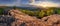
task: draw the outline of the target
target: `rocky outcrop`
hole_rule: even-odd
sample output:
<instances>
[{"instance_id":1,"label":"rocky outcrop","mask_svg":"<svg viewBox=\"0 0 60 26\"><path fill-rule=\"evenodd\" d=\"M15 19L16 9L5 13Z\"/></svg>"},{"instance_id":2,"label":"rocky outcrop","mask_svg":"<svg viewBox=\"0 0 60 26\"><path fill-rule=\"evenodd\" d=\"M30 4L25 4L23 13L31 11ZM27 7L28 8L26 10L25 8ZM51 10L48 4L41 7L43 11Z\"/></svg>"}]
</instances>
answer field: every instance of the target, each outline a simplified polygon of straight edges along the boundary
<instances>
[{"instance_id":1,"label":"rocky outcrop","mask_svg":"<svg viewBox=\"0 0 60 26\"><path fill-rule=\"evenodd\" d=\"M33 17L21 12L22 11L15 10L11 10L10 12L12 15L13 16L17 19L13 24L12 22L12 26L48 26L45 22L41 21L41 20L34 17Z\"/></svg>"},{"instance_id":2,"label":"rocky outcrop","mask_svg":"<svg viewBox=\"0 0 60 26\"><path fill-rule=\"evenodd\" d=\"M59 23L60 25L60 15L56 14L52 15L46 17L42 17L44 18L40 19L49 25L54 26L60 26Z\"/></svg>"},{"instance_id":3,"label":"rocky outcrop","mask_svg":"<svg viewBox=\"0 0 60 26\"><path fill-rule=\"evenodd\" d=\"M56 14L44 17L41 19L39 19L35 17L33 17L21 12L22 11L16 10L11 10L8 12L12 15L3 15L1 16L0 14L0 26L60 26L60 15Z\"/></svg>"},{"instance_id":4,"label":"rocky outcrop","mask_svg":"<svg viewBox=\"0 0 60 26\"><path fill-rule=\"evenodd\" d=\"M0 26L60 26L60 15L56 14L45 17L41 18L43 19L38 19L35 17L33 17L21 12L22 11L16 10L11 10L9 11L11 15L12 16L14 17L6 16L4 16L0 17Z\"/></svg>"},{"instance_id":5,"label":"rocky outcrop","mask_svg":"<svg viewBox=\"0 0 60 26\"><path fill-rule=\"evenodd\" d=\"M11 26L11 22L12 24L15 20L16 19L12 16L6 15L2 16L4 15L0 15L0 26Z\"/></svg>"},{"instance_id":6,"label":"rocky outcrop","mask_svg":"<svg viewBox=\"0 0 60 26\"><path fill-rule=\"evenodd\" d=\"M9 12L11 15L12 16L8 15L3 15L1 16L0 14L0 26L60 26L60 15L56 14L45 17L41 18L43 19L38 19L35 17L33 17L21 12L22 11L16 10L10 10Z\"/></svg>"}]
</instances>

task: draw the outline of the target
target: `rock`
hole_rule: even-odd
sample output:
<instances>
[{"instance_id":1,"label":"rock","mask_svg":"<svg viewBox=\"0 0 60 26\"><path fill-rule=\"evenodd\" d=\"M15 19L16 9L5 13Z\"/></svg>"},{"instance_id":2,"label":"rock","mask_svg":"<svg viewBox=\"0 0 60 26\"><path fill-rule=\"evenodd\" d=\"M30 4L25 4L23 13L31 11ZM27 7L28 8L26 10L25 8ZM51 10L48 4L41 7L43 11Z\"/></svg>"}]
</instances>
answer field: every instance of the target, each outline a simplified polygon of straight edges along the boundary
<instances>
[{"instance_id":1,"label":"rock","mask_svg":"<svg viewBox=\"0 0 60 26\"><path fill-rule=\"evenodd\" d=\"M21 25L26 26L60 26L60 15L56 14L45 17L41 18L43 19L38 19L33 17L21 12L22 11L16 10L11 10L10 12L13 17L14 15L14 18L18 19L16 20L12 23L12 26L23 26Z\"/></svg>"},{"instance_id":2,"label":"rock","mask_svg":"<svg viewBox=\"0 0 60 26\"><path fill-rule=\"evenodd\" d=\"M10 12L12 16L13 16L17 19L19 20L16 20L13 24L12 22L13 25L11 26L15 26L16 25L17 26L21 26L22 23L26 23L23 25L30 26L48 26L46 23L38 19L33 17L21 12L22 11L16 10L11 10Z\"/></svg>"},{"instance_id":3,"label":"rock","mask_svg":"<svg viewBox=\"0 0 60 26\"><path fill-rule=\"evenodd\" d=\"M15 20L15 18L11 16L5 16L7 15L3 16L0 16L0 26L11 26L11 22L12 24Z\"/></svg>"},{"instance_id":4,"label":"rock","mask_svg":"<svg viewBox=\"0 0 60 26\"><path fill-rule=\"evenodd\" d=\"M59 24L60 22L60 15L54 14L55 15L46 16L48 17L43 17L42 20L46 22L48 25Z\"/></svg>"}]
</instances>

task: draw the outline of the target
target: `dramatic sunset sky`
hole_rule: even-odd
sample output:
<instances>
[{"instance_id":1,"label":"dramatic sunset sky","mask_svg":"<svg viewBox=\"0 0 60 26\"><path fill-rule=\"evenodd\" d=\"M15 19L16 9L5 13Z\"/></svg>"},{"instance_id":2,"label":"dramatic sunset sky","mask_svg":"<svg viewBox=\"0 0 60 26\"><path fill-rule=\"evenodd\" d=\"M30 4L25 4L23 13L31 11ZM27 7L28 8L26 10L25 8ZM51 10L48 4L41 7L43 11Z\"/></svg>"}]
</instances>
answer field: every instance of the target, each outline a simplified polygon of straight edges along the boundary
<instances>
[{"instance_id":1,"label":"dramatic sunset sky","mask_svg":"<svg viewBox=\"0 0 60 26\"><path fill-rule=\"evenodd\" d=\"M33 3L29 3L29 0L4 0L0 0L0 6L4 5L7 6L12 6L17 5L15 6L27 5L33 5L46 7L47 6L55 6L60 7L60 0L35 0L35 2ZM33 0L30 0L31 1Z\"/></svg>"}]
</instances>

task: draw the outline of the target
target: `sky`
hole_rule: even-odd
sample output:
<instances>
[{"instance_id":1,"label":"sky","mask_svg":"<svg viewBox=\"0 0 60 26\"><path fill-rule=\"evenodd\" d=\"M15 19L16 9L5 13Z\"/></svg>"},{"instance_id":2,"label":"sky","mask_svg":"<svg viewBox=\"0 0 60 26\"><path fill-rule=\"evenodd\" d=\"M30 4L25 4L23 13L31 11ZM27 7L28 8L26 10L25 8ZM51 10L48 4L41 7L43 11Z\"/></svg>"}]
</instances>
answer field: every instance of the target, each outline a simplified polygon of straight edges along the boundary
<instances>
[{"instance_id":1,"label":"sky","mask_svg":"<svg viewBox=\"0 0 60 26\"><path fill-rule=\"evenodd\" d=\"M4 5L7 6L12 6L17 5L15 6L27 5L33 5L46 7L47 6L59 6L60 8L59 4L60 6L60 0L35 0L34 3L29 2L33 0L28 1L30 0L0 0L0 6Z\"/></svg>"}]
</instances>

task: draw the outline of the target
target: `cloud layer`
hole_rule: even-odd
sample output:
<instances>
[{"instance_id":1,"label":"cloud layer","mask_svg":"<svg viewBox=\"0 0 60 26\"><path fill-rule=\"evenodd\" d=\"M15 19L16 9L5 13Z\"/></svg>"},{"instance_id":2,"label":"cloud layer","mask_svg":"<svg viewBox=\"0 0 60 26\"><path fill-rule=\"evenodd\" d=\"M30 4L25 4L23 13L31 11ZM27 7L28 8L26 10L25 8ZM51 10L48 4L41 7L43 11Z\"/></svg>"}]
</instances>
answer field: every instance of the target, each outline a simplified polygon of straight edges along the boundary
<instances>
[{"instance_id":1,"label":"cloud layer","mask_svg":"<svg viewBox=\"0 0 60 26\"><path fill-rule=\"evenodd\" d=\"M6 6L21 6L26 5L24 6L31 5L42 6L46 6L44 7L49 6L59 6L60 7L59 5L60 3L59 4L60 0L35 0L35 2L31 4L30 2L29 4L29 0L4 0L0 0L0 6L3 6L1 5ZM31 1L33 0L30 0Z\"/></svg>"}]
</instances>

